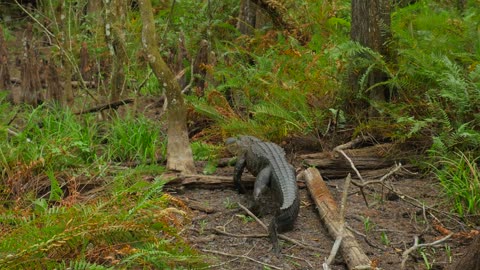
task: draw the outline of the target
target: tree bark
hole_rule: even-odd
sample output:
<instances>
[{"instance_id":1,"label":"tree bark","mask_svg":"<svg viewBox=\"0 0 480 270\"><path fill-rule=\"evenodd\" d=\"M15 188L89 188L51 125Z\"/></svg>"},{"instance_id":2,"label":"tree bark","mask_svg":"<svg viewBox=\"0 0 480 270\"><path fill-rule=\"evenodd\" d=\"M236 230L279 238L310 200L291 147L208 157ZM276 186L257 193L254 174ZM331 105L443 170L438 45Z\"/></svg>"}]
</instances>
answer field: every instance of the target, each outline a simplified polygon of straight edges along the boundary
<instances>
[{"instance_id":1,"label":"tree bark","mask_svg":"<svg viewBox=\"0 0 480 270\"><path fill-rule=\"evenodd\" d=\"M33 26L30 24L28 24L23 38L24 52L21 67L21 85L22 89L21 98L21 102L36 106L40 103L40 91L42 86L39 73L39 69L38 58L34 50L33 45Z\"/></svg>"},{"instance_id":2,"label":"tree bark","mask_svg":"<svg viewBox=\"0 0 480 270\"><path fill-rule=\"evenodd\" d=\"M389 36L390 22L390 17L391 5L389 0L374 0L370 1L358 0L352 0L352 8L351 39L359 43L364 46L368 47L384 56L388 56L388 48L386 42ZM366 88L370 87L386 80L386 75L382 72L378 70L373 70L368 77ZM370 90L369 97L371 101L386 101L386 88L378 86ZM358 71L350 73L350 82L353 93L360 91L359 80L365 71ZM376 114L371 111L371 114Z\"/></svg>"},{"instance_id":3,"label":"tree bark","mask_svg":"<svg viewBox=\"0 0 480 270\"><path fill-rule=\"evenodd\" d=\"M351 158L357 169L365 171L365 177L382 177L386 171L390 170L390 167L396 163L394 162L405 162L413 156L402 150L399 145L391 143L387 143L355 149L348 149L344 152ZM346 162L342 155L334 151L329 152L325 152L306 154L300 156L304 163L310 166L314 166L321 171L323 176L331 179L344 178L349 173L355 175L355 173L348 162Z\"/></svg>"},{"instance_id":4,"label":"tree bark","mask_svg":"<svg viewBox=\"0 0 480 270\"><path fill-rule=\"evenodd\" d=\"M240 10L239 15L237 21L237 28L241 34L247 35L251 35L252 34L256 24L256 11L257 9L255 4L250 0L241 0L240 5Z\"/></svg>"},{"instance_id":5,"label":"tree bark","mask_svg":"<svg viewBox=\"0 0 480 270\"><path fill-rule=\"evenodd\" d=\"M126 41L125 34L125 30L127 6L126 0L113 0L111 3L111 8L107 15L107 20L110 24L110 33L109 46L111 50L113 64L110 85L110 102L120 100L126 89L126 84L124 67L127 63L128 58L125 46ZM108 5L111 0L107 0Z\"/></svg>"},{"instance_id":6,"label":"tree bark","mask_svg":"<svg viewBox=\"0 0 480 270\"><path fill-rule=\"evenodd\" d=\"M9 90L10 90L11 85L9 69L8 64L8 53L5 38L4 40L3 29L1 25L0 26L0 91Z\"/></svg>"},{"instance_id":7,"label":"tree bark","mask_svg":"<svg viewBox=\"0 0 480 270\"><path fill-rule=\"evenodd\" d=\"M195 173L195 169L192 152L190 147L186 122L187 111L180 87L173 74L160 55L156 39L152 8L150 0L138 0L143 25L142 32L142 42L149 64L160 83L164 88L166 94L167 104L167 121L168 129L167 136L168 140L167 147L167 169L180 171L186 174L191 174Z\"/></svg>"},{"instance_id":8,"label":"tree bark","mask_svg":"<svg viewBox=\"0 0 480 270\"><path fill-rule=\"evenodd\" d=\"M355 269L360 266L370 266L372 261L367 257L351 232L345 228L343 230L343 234L341 229L344 225L339 217L339 210L320 173L316 168L308 168L304 173L306 183L312 197L317 207L319 214L329 233L334 240L342 234L342 241L340 245L340 250L345 261L349 269Z\"/></svg>"},{"instance_id":9,"label":"tree bark","mask_svg":"<svg viewBox=\"0 0 480 270\"><path fill-rule=\"evenodd\" d=\"M62 32L63 44L60 46L63 46L64 52L62 56L63 71L64 77L64 91L61 104L66 105L73 105L74 101L74 97L72 85L72 66L66 54L70 47L71 47L70 42L70 35L69 22L65 21L71 15L66 13L70 10L65 6L67 2L63 1L61 4L61 10L60 23L62 27Z\"/></svg>"},{"instance_id":10,"label":"tree bark","mask_svg":"<svg viewBox=\"0 0 480 270\"><path fill-rule=\"evenodd\" d=\"M185 175L180 176L173 174L165 174L161 176L165 179L171 179L167 184L168 187L198 188L209 189L222 189L229 188L234 189L234 184L232 176L226 176L204 175L197 174ZM242 176L242 182L246 188L253 188L254 183L256 178L250 174L246 174Z\"/></svg>"}]
</instances>

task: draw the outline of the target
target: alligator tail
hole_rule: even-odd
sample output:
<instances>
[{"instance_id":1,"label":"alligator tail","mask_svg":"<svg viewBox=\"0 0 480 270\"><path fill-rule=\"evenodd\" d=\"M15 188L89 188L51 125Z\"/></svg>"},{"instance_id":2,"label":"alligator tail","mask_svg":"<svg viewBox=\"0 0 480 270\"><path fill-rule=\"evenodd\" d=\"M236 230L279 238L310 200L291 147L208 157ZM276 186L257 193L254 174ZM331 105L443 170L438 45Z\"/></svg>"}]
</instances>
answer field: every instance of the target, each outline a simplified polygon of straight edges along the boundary
<instances>
[{"instance_id":1,"label":"alligator tail","mask_svg":"<svg viewBox=\"0 0 480 270\"><path fill-rule=\"evenodd\" d=\"M279 233L287 231L294 229L293 228L294 223L298 215L300 204L299 200L298 195L290 207L284 209L280 209L280 213L279 214L275 216L275 223L277 227L277 230Z\"/></svg>"}]
</instances>

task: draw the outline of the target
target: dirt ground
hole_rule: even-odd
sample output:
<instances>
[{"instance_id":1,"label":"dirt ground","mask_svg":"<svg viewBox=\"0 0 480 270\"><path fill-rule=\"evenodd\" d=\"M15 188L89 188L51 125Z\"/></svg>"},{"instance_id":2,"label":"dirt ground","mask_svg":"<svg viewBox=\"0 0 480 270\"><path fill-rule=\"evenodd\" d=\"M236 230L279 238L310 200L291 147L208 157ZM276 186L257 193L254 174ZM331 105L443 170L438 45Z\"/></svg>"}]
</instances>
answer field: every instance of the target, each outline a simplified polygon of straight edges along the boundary
<instances>
[{"instance_id":1,"label":"dirt ground","mask_svg":"<svg viewBox=\"0 0 480 270\"><path fill-rule=\"evenodd\" d=\"M315 205L306 187L300 187L301 209L293 231L284 234L311 248L306 248L281 240L282 253L278 258L271 250L271 244L265 230L243 210L237 206L237 202L246 206L252 198L251 194L239 194L232 189L188 189L172 191L193 208L201 210L192 210L192 223L182 234L191 245L209 257L212 268L221 269L322 269L322 264L328 256L334 242L321 221ZM347 202L346 221L366 254L381 269L400 269L403 252L413 245L415 236L419 237L420 243L430 243L445 237L435 229L435 224L440 224L455 232L464 229L461 224L440 212L428 211L428 207L444 210L447 206L442 206L443 199L440 194L438 184L434 179L413 174L406 177L394 177L391 182L404 194L425 203L425 210L409 203L379 186L373 186L366 189L369 208L356 187L350 185ZM466 239L451 239L436 246L423 248L421 252L411 252L407 260L405 269L447 269L450 264L461 256L465 247L470 241ZM268 226L273 216L274 207L271 202L271 194L266 193L262 199L264 206L260 219ZM342 195L344 179L327 181L330 191L339 204ZM347 269L340 252L330 269ZM218 169L216 175L233 175L233 167L227 167Z\"/></svg>"}]
</instances>

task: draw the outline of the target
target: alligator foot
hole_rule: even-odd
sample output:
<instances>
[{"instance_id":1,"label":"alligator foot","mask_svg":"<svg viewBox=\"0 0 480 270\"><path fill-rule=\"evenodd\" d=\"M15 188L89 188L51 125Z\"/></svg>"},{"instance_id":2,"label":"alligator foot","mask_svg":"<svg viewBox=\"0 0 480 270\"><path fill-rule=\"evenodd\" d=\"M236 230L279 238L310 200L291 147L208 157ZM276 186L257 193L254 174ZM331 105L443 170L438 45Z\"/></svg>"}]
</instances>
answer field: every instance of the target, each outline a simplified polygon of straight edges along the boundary
<instances>
[{"instance_id":1,"label":"alligator foot","mask_svg":"<svg viewBox=\"0 0 480 270\"><path fill-rule=\"evenodd\" d=\"M277 226L276 222L274 221L272 221L269 227L270 227L269 230L270 239L272 243L272 247L274 254L278 257L280 257L280 247L278 239Z\"/></svg>"},{"instance_id":2,"label":"alligator foot","mask_svg":"<svg viewBox=\"0 0 480 270\"><path fill-rule=\"evenodd\" d=\"M255 216L259 217L261 216L260 205L258 203L254 202L250 202L247 206L247 207Z\"/></svg>"}]
</instances>

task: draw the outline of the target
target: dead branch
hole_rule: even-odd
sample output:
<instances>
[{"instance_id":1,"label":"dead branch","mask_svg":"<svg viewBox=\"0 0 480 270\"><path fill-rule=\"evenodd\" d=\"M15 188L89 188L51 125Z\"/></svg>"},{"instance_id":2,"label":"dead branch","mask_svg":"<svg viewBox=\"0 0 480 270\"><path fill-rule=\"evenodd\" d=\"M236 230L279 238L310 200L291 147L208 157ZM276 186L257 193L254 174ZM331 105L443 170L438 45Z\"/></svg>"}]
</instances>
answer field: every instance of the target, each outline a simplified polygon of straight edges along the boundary
<instances>
[{"instance_id":1,"label":"dead branch","mask_svg":"<svg viewBox=\"0 0 480 270\"><path fill-rule=\"evenodd\" d=\"M364 137L362 136L358 136L358 137L351 141L341 145L336 146L333 150L334 151L336 151L350 149L369 139L369 138Z\"/></svg>"},{"instance_id":2,"label":"dead branch","mask_svg":"<svg viewBox=\"0 0 480 270\"><path fill-rule=\"evenodd\" d=\"M239 203L238 202L239 207L243 209L246 213L256 220L258 224L260 224L265 230L266 231L268 232L268 227L254 214L246 207Z\"/></svg>"},{"instance_id":3,"label":"dead branch","mask_svg":"<svg viewBox=\"0 0 480 270\"><path fill-rule=\"evenodd\" d=\"M359 187L363 187L374 184L385 184L386 179L398 171L402 168L402 164L400 163L398 164L396 164L394 168L393 168L387 173L379 179L377 180L372 180L363 182L360 182L352 180L352 183L355 185Z\"/></svg>"},{"instance_id":4,"label":"dead branch","mask_svg":"<svg viewBox=\"0 0 480 270\"><path fill-rule=\"evenodd\" d=\"M340 237L343 233L343 238L340 245L340 249L343 257L349 269L358 269L358 267L370 266L371 262L365 254L351 232L347 230L342 230L342 225L341 218L338 217L339 211L336 203L329 191L319 171L315 168L308 168L303 174L312 198L317 206L320 216L332 237L336 239Z\"/></svg>"},{"instance_id":5,"label":"dead branch","mask_svg":"<svg viewBox=\"0 0 480 270\"><path fill-rule=\"evenodd\" d=\"M361 183L365 182L362 176L351 159L347 156L343 150L339 149L336 150L336 151L342 154L345 159L347 159L351 167L359 178L361 182ZM369 207L368 201L367 201L363 188L365 187L361 186L360 187L360 191L363 198L367 207Z\"/></svg>"},{"instance_id":6,"label":"dead branch","mask_svg":"<svg viewBox=\"0 0 480 270\"><path fill-rule=\"evenodd\" d=\"M135 102L134 101L134 99L130 98L123 100L111 102L111 103L98 106L93 108L78 112L74 113L75 115L88 114L86 113L100 112L107 109L116 109L121 106L124 105Z\"/></svg>"},{"instance_id":7,"label":"dead branch","mask_svg":"<svg viewBox=\"0 0 480 270\"><path fill-rule=\"evenodd\" d=\"M333 246L332 247L330 254L326 261L323 265L324 270L326 270L330 269L329 266L333 261L339 249L344 235L345 225L345 210L347 201L348 191L351 180L351 176L352 175L348 174L347 179L346 177L342 198L339 217L340 219L340 226L341 226L339 235L336 239Z\"/></svg>"},{"instance_id":8,"label":"dead branch","mask_svg":"<svg viewBox=\"0 0 480 270\"><path fill-rule=\"evenodd\" d=\"M281 270L282 268L266 263L256 260L246 255L239 255L227 253L219 251L203 249L201 250L204 252L220 255L229 257L242 258L246 259L259 264L270 268L277 269Z\"/></svg>"},{"instance_id":9,"label":"dead branch","mask_svg":"<svg viewBox=\"0 0 480 270\"><path fill-rule=\"evenodd\" d=\"M417 249L422 247L435 246L440 244L449 239L453 234L450 234L445 237L431 243L426 243L420 244L418 243L419 239L418 236L415 236L414 239L414 245L408 249L403 252L402 257L401 269L405 269L405 264L408 258L409 254Z\"/></svg>"},{"instance_id":10,"label":"dead branch","mask_svg":"<svg viewBox=\"0 0 480 270\"><path fill-rule=\"evenodd\" d=\"M216 233L222 234L228 236L238 238L258 238L269 237L269 235L267 234L235 234L220 230L221 229L216 228L212 228L212 230Z\"/></svg>"}]
</instances>

